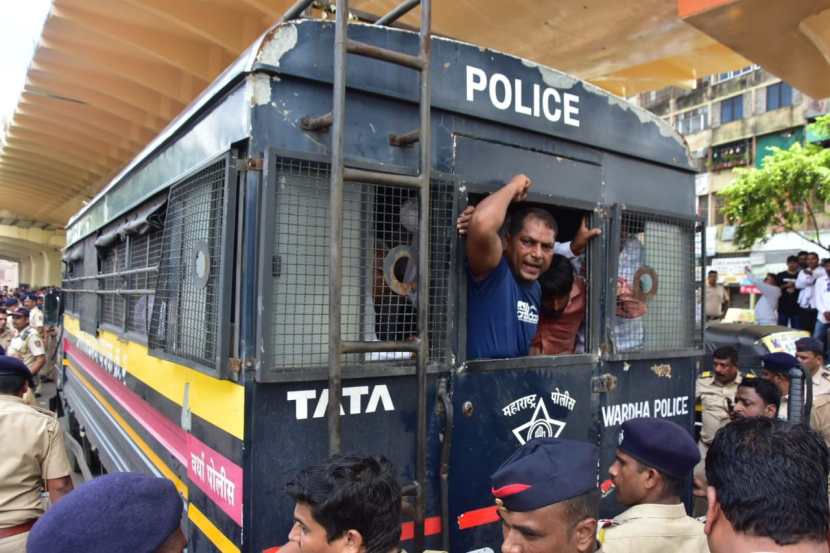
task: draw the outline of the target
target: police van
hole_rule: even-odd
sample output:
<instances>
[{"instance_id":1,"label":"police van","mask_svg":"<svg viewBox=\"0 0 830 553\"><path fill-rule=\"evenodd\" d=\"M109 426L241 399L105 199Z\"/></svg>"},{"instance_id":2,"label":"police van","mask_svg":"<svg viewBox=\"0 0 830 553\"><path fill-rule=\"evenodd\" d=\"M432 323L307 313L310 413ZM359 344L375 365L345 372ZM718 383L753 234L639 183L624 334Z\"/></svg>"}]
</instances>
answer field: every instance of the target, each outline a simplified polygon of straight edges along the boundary
<instances>
[{"instance_id":1,"label":"police van","mask_svg":"<svg viewBox=\"0 0 830 553\"><path fill-rule=\"evenodd\" d=\"M184 498L190 551L272 552L286 542L294 507L284 492L285 483L296 471L337 451L383 454L399 467L408 506L401 530L406 550L497 551L501 540L488 477L515 448L537 436L559 436L593 442L601 448L597 479L605 482L622 422L638 416L664 417L692 430L695 365L702 352L702 242L694 206L694 172L683 141L665 121L575 78L529 61L446 38L430 37L428 11L420 33L385 26L287 17L256 42L68 224L64 282L65 302L61 399L77 435L82 435L90 461L106 471L143 471L170 479ZM457 214L521 171L535 180L527 202L551 211L560 226L559 242L572 239L584 217L603 234L590 242L583 262L588 293L582 354L478 360L466 356L466 280L463 239L454 231ZM645 307L636 317L619 313L616 297L621 278ZM603 515L620 510L606 482Z\"/></svg>"}]
</instances>

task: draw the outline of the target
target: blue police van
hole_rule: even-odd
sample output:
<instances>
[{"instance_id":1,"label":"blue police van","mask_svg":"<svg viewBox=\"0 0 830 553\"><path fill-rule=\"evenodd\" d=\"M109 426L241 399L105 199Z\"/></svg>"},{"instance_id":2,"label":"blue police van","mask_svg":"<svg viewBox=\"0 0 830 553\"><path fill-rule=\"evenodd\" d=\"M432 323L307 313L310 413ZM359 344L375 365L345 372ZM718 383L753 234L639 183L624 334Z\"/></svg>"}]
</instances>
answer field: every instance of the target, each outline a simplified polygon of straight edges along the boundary
<instances>
[{"instance_id":1,"label":"blue police van","mask_svg":"<svg viewBox=\"0 0 830 553\"><path fill-rule=\"evenodd\" d=\"M693 430L695 373L702 350L702 242L694 205L694 171L682 138L662 119L569 75L509 55L429 34L429 9L420 33L384 26L286 17L254 44L67 225L63 367L60 386L63 405L93 462L106 471L143 471L172 479L186 502L189 551L275 552L288 539L293 507L283 488L295 471L336 451L384 454L400 468L408 507L401 527L406 551L497 552L501 542L488 477L515 448L537 436L561 436L598 444L597 482L603 486L603 515L619 511L606 478L622 422L638 416L664 417ZM584 217L603 234L589 243L583 263L588 295L580 354L477 360L466 356L467 305L463 239L455 232L455 219L465 206L496 190L517 172L535 180L527 202L550 211L560 224L559 241L572 239ZM635 315L620 309L618 295L622 280L642 307Z\"/></svg>"}]
</instances>

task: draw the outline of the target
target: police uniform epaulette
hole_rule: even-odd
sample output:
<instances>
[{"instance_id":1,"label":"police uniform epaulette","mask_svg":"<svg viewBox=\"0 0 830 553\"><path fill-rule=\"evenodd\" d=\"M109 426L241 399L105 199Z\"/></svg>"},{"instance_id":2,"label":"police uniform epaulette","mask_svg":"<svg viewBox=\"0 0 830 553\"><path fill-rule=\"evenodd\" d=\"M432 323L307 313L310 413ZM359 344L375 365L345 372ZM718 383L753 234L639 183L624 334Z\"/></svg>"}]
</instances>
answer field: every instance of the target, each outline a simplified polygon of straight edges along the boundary
<instances>
[{"instance_id":1,"label":"police uniform epaulette","mask_svg":"<svg viewBox=\"0 0 830 553\"><path fill-rule=\"evenodd\" d=\"M707 378L712 377L712 372L710 371L702 371L698 376L698 378Z\"/></svg>"},{"instance_id":2,"label":"police uniform epaulette","mask_svg":"<svg viewBox=\"0 0 830 553\"><path fill-rule=\"evenodd\" d=\"M743 375L743 378L749 379L753 379L758 378L758 375L753 371L749 371Z\"/></svg>"},{"instance_id":3,"label":"police uniform epaulette","mask_svg":"<svg viewBox=\"0 0 830 553\"><path fill-rule=\"evenodd\" d=\"M825 371L821 371L820 374L821 377L829 381L830 381L830 372Z\"/></svg>"},{"instance_id":4,"label":"police uniform epaulette","mask_svg":"<svg viewBox=\"0 0 830 553\"><path fill-rule=\"evenodd\" d=\"M597 526L597 540L600 544L604 544L607 529L619 526L620 523L612 519L599 519Z\"/></svg>"}]
</instances>

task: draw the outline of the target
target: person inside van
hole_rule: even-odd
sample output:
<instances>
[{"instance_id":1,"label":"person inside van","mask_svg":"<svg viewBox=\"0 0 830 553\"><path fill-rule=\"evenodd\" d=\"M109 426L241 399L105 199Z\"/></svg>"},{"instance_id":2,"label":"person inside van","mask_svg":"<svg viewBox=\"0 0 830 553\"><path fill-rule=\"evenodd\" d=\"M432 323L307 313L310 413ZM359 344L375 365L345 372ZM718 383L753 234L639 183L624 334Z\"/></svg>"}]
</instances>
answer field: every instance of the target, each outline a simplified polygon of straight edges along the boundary
<instances>
[{"instance_id":1,"label":"person inside van","mask_svg":"<svg viewBox=\"0 0 830 553\"><path fill-rule=\"evenodd\" d=\"M468 207L460 216L457 223L459 233L467 236L466 249L466 266L468 278L467 327L467 357L471 359L508 358L528 355L531 343L537 329L541 304L541 288L538 279L550 267L555 251L571 257L582 252L591 238L600 234L599 229L588 229L585 223L581 226L572 244L554 242L558 231L557 223L549 212L540 208L519 206L507 220L508 208L525 200L532 185L531 179L524 175L516 175L500 189L484 199L474 208Z\"/></svg>"},{"instance_id":2,"label":"person inside van","mask_svg":"<svg viewBox=\"0 0 830 553\"><path fill-rule=\"evenodd\" d=\"M561 255L555 254L550 267L540 278L542 293L542 302L540 320L537 333L532 342L530 355L549 355L570 354L584 351L584 324L587 301L587 287L584 277L580 275L573 265L573 261Z\"/></svg>"}]
</instances>

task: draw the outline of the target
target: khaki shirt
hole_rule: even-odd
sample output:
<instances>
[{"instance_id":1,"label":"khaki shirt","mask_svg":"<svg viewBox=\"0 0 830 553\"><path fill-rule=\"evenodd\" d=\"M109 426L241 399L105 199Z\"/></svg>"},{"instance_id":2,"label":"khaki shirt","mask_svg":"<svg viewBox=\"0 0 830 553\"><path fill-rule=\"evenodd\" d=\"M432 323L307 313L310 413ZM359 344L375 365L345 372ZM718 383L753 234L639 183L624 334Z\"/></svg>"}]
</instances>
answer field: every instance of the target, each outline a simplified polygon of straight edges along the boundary
<instances>
[{"instance_id":1,"label":"khaki shirt","mask_svg":"<svg viewBox=\"0 0 830 553\"><path fill-rule=\"evenodd\" d=\"M696 384L696 396L701 399L702 409L702 425L700 437L700 441L707 446L711 443L717 431L730 422L729 411L734 405L734 400L738 385L742 380L742 376L739 372L734 380L728 384L722 384L716 380L714 374L709 371L704 371L698 378Z\"/></svg>"},{"instance_id":2,"label":"khaki shirt","mask_svg":"<svg viewBox=\"0 0 830 553\"><path fill-rule=\"evenodd\" d=\"M686 514L685 507L680 503L675 505L643 504L631 507L610 521L600 525L606 527L600 529L599 534L603 553L709 553L703 524Z\"/></svg>"},{"instance_id":3,"label":"khaki shirt","mask_svg":"<svg viewBox=\"0 0 830 553\"><path fill-rule=\"evenodd\" d=\"M64 444L64 435L54 414L45 409L26 405L20 397L2 394L0 398L0 442L2 449L0 456L0 528L11 527L41 516L44 511L41 496L44 481L69 476L71 471Z\"/></svg>"},{"instance_id":4,"label":"khaki shirt","mask_svg":"<svg viewBox=\"0 0 830 553\"><path fill-rule=\"evenodd\" d=\"M45 349L41 338L36 330L30 326L28 326L21 331L19 335L12 339L7 355L21 359L27 367L31 368L37 357L45 356Z\"/></svg>"},{"instance_id":5,"label":"khaki shirt","mask_svg":"<svg viewBox=\"0 0 830 553\"><path fill-rule=\"evenodd\" d=\"M42 312L37 306L30 311L29 318L29 323L31 327L37 330L44 326L44 317Z\"/></svg>"},{"instance_id":6,"label":"khaki shirt","mask_svg":"<svg viewBox=\"0 0 830 553\"><path fill-rule=\"evenodd\" d=\"M723 315L723 304L729 301L729 293L723 285L717 283L714 287L706 283L705 290L705 315L711 317L719 317Z\"/></svg>"},{"instance_id":7,"label":"khaki shirt","mask_svg":"<svg viewBox=\"0 0 830 553\"><path fill-rule=\"evenodd\" d=\"M830 372L824 369L820 369L812 378L812 387L813 405L811 414L811 418L818 404L820 404L819 400L826 397L830 398ZM788 414L788 395L782 396L780 406L778 412L778 418L786 421Z\"/></svg>"},{"instance_id":8,"label":"khaki shirt","mask_svg":"<svg viewBox=\"0 0 830 553\"><path fill-rule=\"evenodd\" d=\"M828 447L830 447L830 396L824 395L814 399L810 417L810 427L821 435Z\"/></svg>"}]
</instances>

